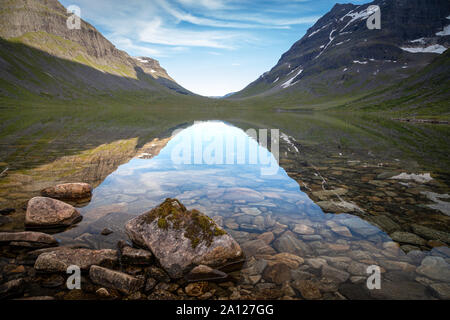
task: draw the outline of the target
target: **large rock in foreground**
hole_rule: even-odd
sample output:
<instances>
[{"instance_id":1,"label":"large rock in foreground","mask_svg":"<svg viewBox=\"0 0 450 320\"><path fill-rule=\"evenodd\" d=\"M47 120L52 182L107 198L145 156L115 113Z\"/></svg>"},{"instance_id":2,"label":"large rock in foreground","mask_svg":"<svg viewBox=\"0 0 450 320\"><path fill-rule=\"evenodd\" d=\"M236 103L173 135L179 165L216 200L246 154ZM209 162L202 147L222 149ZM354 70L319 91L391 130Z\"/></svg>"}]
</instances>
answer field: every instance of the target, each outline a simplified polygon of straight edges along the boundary
<instances>
[{"instance_id":1,"label":"large rock in foreground","mask_svg":"<svg viewBox=\"0 0 450 320\"><path fill-rule=\"evenodd\" d=\"M34 267L37 271L48 272L66 272L67 268L72 265L76 265L82 270L87 271L93 265L112 267L118 262L118 255L116 250L106 249L99 250L81 249L75 249L66 248L57 250L40 254L35 263Z\"/></svg>"},{"instance_id":2,"label":"large rock in foreground","mask_svg":"<svg viewBox=\"0 0 450 320\"><path fill-rule=\"evenodd\" d=\"M150 249L161 265L173 279L180 278L194 267L198 265L204 265L212 267L218 267L239 260L243 254L241 249L237 242L221 228L210 218L196 210L189 211L176 199L166 199L161 205L148 212L129 221L126 226L126 231L131 240L139 246Z\"/></svg>"},{"instance_id":3,"label":"large rock in foreground","mask_svg":"<svg viewBox=\"0 0 450 320\"><path fill-rule=\"evenodd\" d=\"M91 185L86 183L67 183L65 184L61 184L41 190L41 196L48 197L57 199L68 200L72 200L90 198L92 195L92 191L93 189Z\"/></svg>"},{"instance_id":4,"label":"large rock in foreground","mask_svg":"<svg viewBox=\"0 0 450 320\"><path fill-rule=\"evenodd\" d=\"M25 225L30 228L43 228L66 227L81 221L81 213L72 206L61 201L45 197L33 197L28 203L27 211L26 212Z\"/></svg>"}]
</instances>

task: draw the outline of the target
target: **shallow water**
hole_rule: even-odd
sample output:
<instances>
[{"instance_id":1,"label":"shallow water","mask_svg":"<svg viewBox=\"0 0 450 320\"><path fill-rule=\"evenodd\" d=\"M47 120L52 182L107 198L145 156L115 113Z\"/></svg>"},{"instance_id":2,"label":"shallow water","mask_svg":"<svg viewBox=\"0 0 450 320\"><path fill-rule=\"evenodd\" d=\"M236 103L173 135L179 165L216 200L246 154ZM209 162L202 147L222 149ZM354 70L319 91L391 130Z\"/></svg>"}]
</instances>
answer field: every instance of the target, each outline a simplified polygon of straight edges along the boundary
<instances>
[{"instance_id":1,"label":"shallow water","mask_svg":"<svg viewBox=\"0 0 450 320\"><path fill-rule=\"evenodd\" d=\"M148 118L121 130L103 125L65 136L58 133L59 124L46 123L47 140L28 139L33 143L12 144L5 138L0 143L1 166L11 168L0 180L0 208L14 207L17 211L1 219L1 231L23 231L26 202L43 188L60 183L83 181L96 185L92 201L79 208L83 215L83 221L69 230L55 235L64 244L78 244L94 248L116 248L117 241L129 239L122 229L126 222L137 215L150 210L168 197L180 199L188 208L196 208L212 217L236 239L245 251L247 260L242 270L233 273L234 283L218 288L214 297L243 298L372 299L449 299L450 234L448 160L448 127L400 123L372 116L354 117L307 113L243 113L238 120L219 115L228 122L215 121L191 122L205 117L180 112L179 119L148 125ZM272 148L261 147L243 131L252 128L280 128L279 165L274 159L278 153ZM194 136L200 130L206 133L202 161L214 160L215 149L224 163L233 158L235 165L196 163L193 153L195 149ZM368 278L367 267L379 265L381 273L381 290L368 290L366 283ZM218 148L213 138L245 141L244 156L236 149ZM173 151L190 144L191 150L183 149L192 163L174 163ZM424 182L409 179L430 172L433 180ZM185 129L169 139L168 128L181 128ZM105 226L115 231L107 236L100 235ZM408 179L391 179L403 172ZM344 209L334 210L335 206L344 204ZM256 163L248 154L258 155ZM10 278L3 270L4 281ZM4 261L13 265L15 260Z\"/></svg>"},{"instance_id":2,"label":"shallow water","mask_svg":"<svg viewBox=\"0 0 450 320\"><path fill-rule=\"evenodd\" d=\"M213 218L240 243L246 253L247 262L242 271L237 275L238 283L256 296L264 295L268 289L280 288L289 291L282 283L288 278L291 286L297 289L292 297L302 297L339 299L344 291L349 298L434 298L427 281L434 283L449 283L443 278L430 280L417 268L426 256L431 256L435 259L449 259L438 248L428 251L412 250L407 254L391 239L387 233L365 219L349 213L325 213L278 164L269 150L261 146L243 130L221 121L198 122L174 135L158 155L139 154L107 177L94 191L91 203L80 209L84 220L73 228L55 236L65 244L83 244L93 248L115 248L118 239L127 239L123 226L131 218L149 210L168 198L177 198L189 209L197 209ZM304 259L304 263L292 262L292 255L287 278L271 277L267 270L283 260L278 253L289 253ZM368 266L379 266L382 273L382 290L367 290ZM281 139L285 142L282 151L294 155L300 152L285 134ZM261 239L261 234L272 234L274 238L267 246ZM106 227L115 232L108 236L100 235L101 231ZM255 152L259 155L256 162L249 159ZM240 150L238 140L245 145ZM267 265L263 272L258 266ZM263 174L271 166L271 173ZM310 287L318 288L320 295ZM227 145L226 141L236 142Z\"/></svg>"}]
</instances>

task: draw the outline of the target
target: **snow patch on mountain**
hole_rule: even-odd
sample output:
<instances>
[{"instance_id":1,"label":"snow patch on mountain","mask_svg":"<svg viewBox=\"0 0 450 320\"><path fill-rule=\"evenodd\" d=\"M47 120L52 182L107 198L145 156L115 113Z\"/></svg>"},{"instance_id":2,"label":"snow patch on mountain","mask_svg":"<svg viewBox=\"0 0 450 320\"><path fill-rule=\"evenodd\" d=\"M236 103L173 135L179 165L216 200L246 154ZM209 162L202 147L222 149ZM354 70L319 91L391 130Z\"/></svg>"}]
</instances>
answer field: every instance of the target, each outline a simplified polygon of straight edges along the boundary
<instances>
[{"instance_id":1,"label":"snow patch on mountain","mask_svg":"<svg viewBox=\"0 0 450 320\"><path fill-rule=\"evenodd\" d=\"M447 25L447 27L446 25L442 31L436 33L437 36L446 36L450 35L450 25Z\"/></svg>"},{"instance_id":2,"label":"snow patch on mountain","mask_svg":"<svg viewBox=\"0 0 450 320\"><path fill-rule=\"evenodd\" d=\"M441 54L447 50L447 48L441 45L435 44L436 45L432 45L425 47L401 47L399 48L403 50L412 53L432 53Z\"/></svg>"},{"instance_id":3,"label":"snow patch on mountain","mask_svg":"<svg viewBox=\"0 0 450 320\"><path fill-rule=\"evenodd\" d=\"M340 19L342 22L347 17L351 18L344 28L341 29L340 32L343 32L348 26L354 22L359 20L363 20L368 18L375 13L378 9L378 8L374 6L370 6L365 9L359 12L352 12L355 10L352 10ZM356 11L360 6L355 9Z\"/></svg>"},{"instance_id":4,"label":"snow patch on mountain","mask_svg":"<svg viewBox=\"0 0 450 320\"><path fill-rule=\"evenodd\" d=\"M293 83L293 80L303 72L303 69L300 69L294 76L287 81L282 84L281 85L282 89L283 87L284 89L289 87L295 84L297 82Z\"/></svg>"}]
</instances>

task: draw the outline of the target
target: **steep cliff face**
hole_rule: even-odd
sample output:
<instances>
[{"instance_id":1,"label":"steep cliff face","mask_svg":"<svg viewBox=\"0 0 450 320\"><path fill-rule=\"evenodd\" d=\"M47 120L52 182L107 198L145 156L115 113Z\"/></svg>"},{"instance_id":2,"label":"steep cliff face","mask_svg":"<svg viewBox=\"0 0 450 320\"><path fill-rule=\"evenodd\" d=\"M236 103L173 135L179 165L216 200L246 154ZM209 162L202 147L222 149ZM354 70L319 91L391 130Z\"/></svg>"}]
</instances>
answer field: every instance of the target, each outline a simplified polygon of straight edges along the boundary
<instances>
[{"instance_id":1,"label":"steep cliff face","mask_svg":"<svg viewBox=\"0 0 450 320\"><path fill-rule=\"evenodd\" d=\"M447 29L450 24L450 2L446 0L377 0L371 3L363 5L343 4L336 4L331 11L318 20L314 26L282 56L277 65L243 90L233 96L234 98L261 95L279 94L296 92L309 96L316 96L351 93L360 90L369 90L382 85L392 84L408 77L411 73L424 67L437 55L443 53L450 45L450 36ZM368 29L366 20L374 14L373 5L379 6L381 15L381 29Z\"/></svg>"},{"instance_id":2,"label":"steep cliff face","mask_svg":"<svg viewBox=\"0 0 450 320\"><path fill-rule=\"evenodd\" d=\"M91 25L81 19L81 29L71 29L67 27L67 21L71 14L56 0L0 0L0 36L4 41L0 44L1 56L10 66L21 65L23 60L29 65L27 69L21 68L23 72L30 73L31 65L35 71L40 71L45 75L37 75L38 78L46 75L54 79L61 81L53 86L42 88L17 78L17 70L2 71L2 77L15 85L24 86L27 90L37 91L44 89L48 94L63 95L61 88L62 84L68 81L72 86L79 82L91 91L112 89L135 90L159 90L163 87L180 93L189 94L189 92L176 83L159 64L156 60L149 58L145 60L132 58L126 52L119 50ZM70 62L62 72L54 65L68 64L64 62ZM47 60L46 53L53 57L58 58L51 62ZM71 69L71 77L67 77L67 69ZM18 50L18 52L8 52L8 50ZM95 70L88 70L85 66Z\"/></svg>"}]
</instances>

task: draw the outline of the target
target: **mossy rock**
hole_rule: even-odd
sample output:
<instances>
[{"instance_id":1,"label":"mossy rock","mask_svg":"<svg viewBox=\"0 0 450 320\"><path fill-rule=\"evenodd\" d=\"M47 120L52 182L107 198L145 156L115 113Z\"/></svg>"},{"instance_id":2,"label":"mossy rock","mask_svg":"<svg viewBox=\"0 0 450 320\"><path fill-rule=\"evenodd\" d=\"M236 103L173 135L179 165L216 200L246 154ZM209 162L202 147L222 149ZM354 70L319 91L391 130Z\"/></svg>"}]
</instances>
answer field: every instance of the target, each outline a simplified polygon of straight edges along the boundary
<instances>
[{"instance_id":1,"label":"mossy rock","mask_svg":"<svg viewBox=\"0 0 450 320\"><path fill-rule=\"evenodd\" d=\"M242 258L242 251L238 243L209 217L197 210L189 210L178 200L169 198L157 207L129 221L126 226L126 231L131 240L138 246L149 249L171 278L180 278L197 265L205 265L216 268Z\"/></svg>"},{"instance_id":2,"label":"mossy rock","mask_svg":"<svg viewBox=\"0 0 450 320\"><path fill-rule=\"evenodd\" d=\"M222 228L218 227L212 219L197 210L187 210L186 208L179 200L168 198L159 206L148 212L145 220L147 223L151 223L157 218L157 224L160 229L166 229L170 228L180 230L185 230L184 236L190 240L193 248L196 248L201 242L205 242L209 246L215 237L225 235L226 233Z\"/></svg>"}]
</instances>

